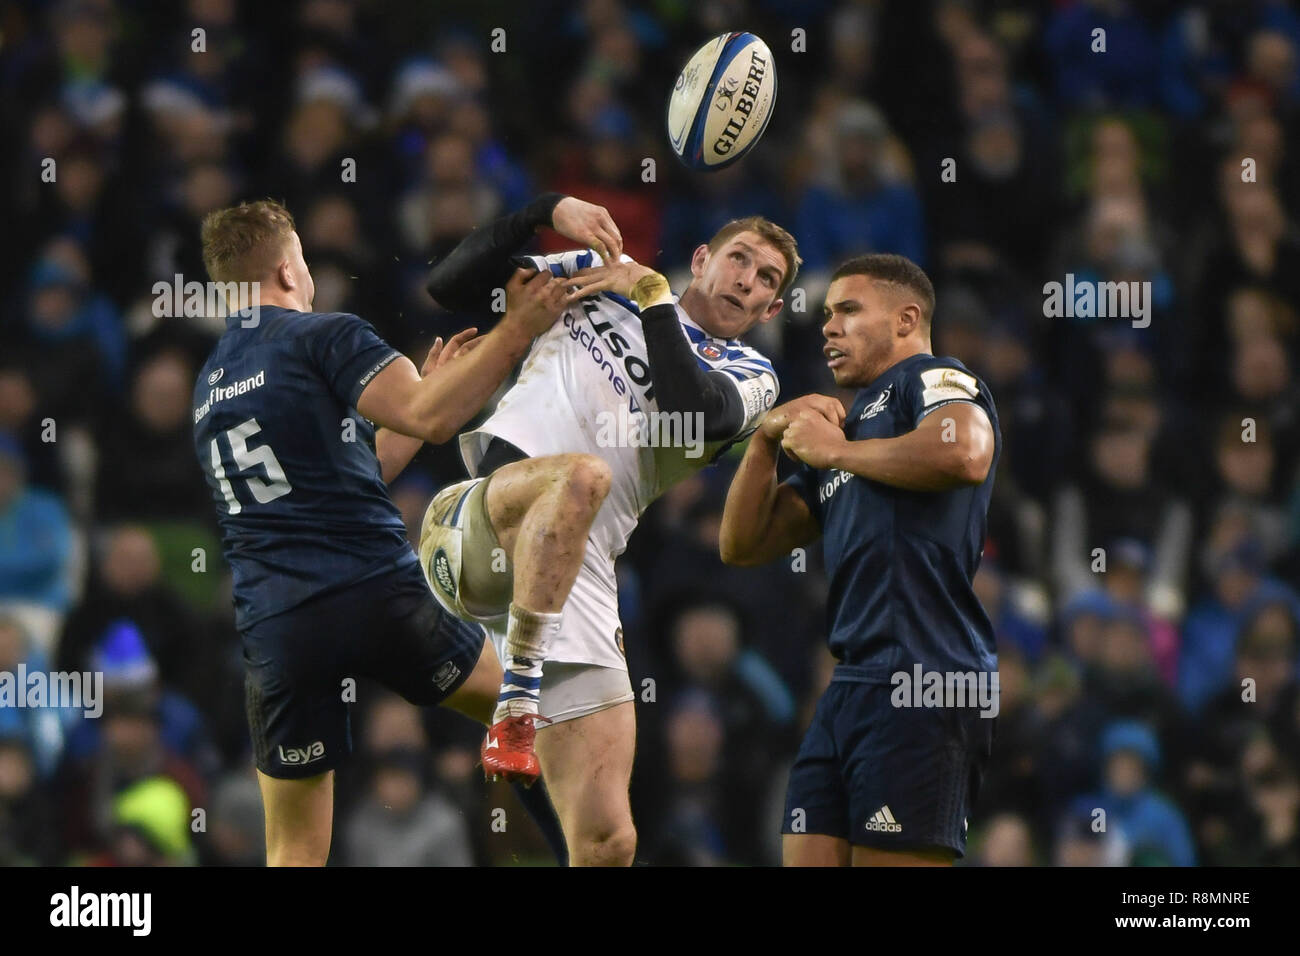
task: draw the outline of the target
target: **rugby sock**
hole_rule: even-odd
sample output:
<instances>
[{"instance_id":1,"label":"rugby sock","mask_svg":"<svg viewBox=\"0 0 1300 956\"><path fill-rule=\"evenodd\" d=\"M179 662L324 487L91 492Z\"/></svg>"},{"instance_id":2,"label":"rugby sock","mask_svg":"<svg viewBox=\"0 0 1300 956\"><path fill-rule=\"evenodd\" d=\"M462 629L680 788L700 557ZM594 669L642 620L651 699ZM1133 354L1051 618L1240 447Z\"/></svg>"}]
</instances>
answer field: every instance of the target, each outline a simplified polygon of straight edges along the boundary
<instances>
[{"instance_id":1,"label":"rugby sock","mask_svg":"<svg viewBox=\"0 0 1300 956\"><path fill-rule=\"evenodd\" d=\"M492 720L494 725L507 717L525 714L537 714L543 664L554 638L558 634L563 614L534 612L512 603L509 609L503 681Z\"/></svg>"},{"instance_id":2,"label":"rugby sock","mask_svg":"<svg viewBox=\"0 0 1300 956\"><path fill-rule=\"evenodd\" d=\"M517 782L511 784L513 791L537 826L555 856L559 866L567 867L569 862L567 846L559 820L547 792L544 779L539 778L533 786L527 787Z\"/></svg>"}]
</instances>

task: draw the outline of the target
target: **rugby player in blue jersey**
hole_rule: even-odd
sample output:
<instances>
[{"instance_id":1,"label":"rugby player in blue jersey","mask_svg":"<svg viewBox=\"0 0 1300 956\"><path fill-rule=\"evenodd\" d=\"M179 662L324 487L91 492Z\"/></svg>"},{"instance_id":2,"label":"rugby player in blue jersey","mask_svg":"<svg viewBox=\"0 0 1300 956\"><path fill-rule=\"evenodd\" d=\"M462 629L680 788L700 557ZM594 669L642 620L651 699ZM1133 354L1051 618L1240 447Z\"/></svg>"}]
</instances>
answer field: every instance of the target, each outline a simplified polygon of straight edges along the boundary
<instances>
[{"instance_id":1,"label":"rugby player in blue jersey","mask_svg":"<svg viewBox=\"0 0 1300 956\"><path fill-rule=\"evenodd\" d=\"M246 706L266 818L269 865L323 865L328 857L333 815L333 771L352 748L344 681L363 676L378 680L417 705L446 704L486 723L498 695L503 670L483 631L444 612L432 595L385 484L404 468L424 441L444 442L477 413L538 336L561 315L565 283L548 272L520 271L507 284L507 312L489 334L472 340L473 328L433 347L422 371L380 338L372 326L353 314L312 312L314 286L291 215L281 205L263 200L213 212L202 224L203 256L210 278L236 294L258 287L257 306L234 311L196 382L193 413L196 452L214 496L244 652ZM566 549L575 576L587 528L581 523L567 540L540 541L537 547ZM564 566L565 556L540 552L533 559Z\"/></svg>"},{"instance_id":2,"label":"rugby player in blue jersey","mask_svg":"<svg viewBox=\"0 0 1300 956\"><path fill-rule=\"evenodd\" d=\"M976 693L964 700L911 693L914 678L981 682L997 691L994 631L971 586L984 544L987 513L1001 441L995 407L986 385L955 359L931 355L932 285L921 268L902 256L875 254L849 260L834 273L824 307L825 355L837 386L860 389L849 412L827 395L808 395L772 409L755 433L729 490L720 537L721 558L731 565L763 564L822 538L829 585L827 630L837 664L791 770L783 827L785 865L943 865L965 852L967 822L991 748L997 706ZM778 484L777 463L781 449L802 464L794 476Z\"/></svg>"}]
</instances>

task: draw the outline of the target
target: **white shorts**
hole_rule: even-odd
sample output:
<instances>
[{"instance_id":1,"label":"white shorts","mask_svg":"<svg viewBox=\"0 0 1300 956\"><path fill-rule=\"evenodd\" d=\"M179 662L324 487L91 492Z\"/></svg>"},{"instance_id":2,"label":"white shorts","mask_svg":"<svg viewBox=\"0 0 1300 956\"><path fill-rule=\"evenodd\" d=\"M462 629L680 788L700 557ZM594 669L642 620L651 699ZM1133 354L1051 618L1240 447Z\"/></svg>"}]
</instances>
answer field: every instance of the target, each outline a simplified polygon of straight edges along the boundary
<instances>
[{"instance_id":1,"label":"white shorts","mask_svg":"<svg viewBox=\"0 0 1300 956\"><path fill-rule=\"evenodd\" d=\"M513 567L492 556L499 546L483 504L490 477L459 482L440 491L428 507L423 525L419 553L424 573L442 607L459 618L483 624L500 658L504 659L509 597L513 589ZM590 540L584 562L564 607L561 628L546 656L541 693L541 713L556 720L571 719L633 698L623 645L623 634L618 612L617 587L612 564L592 557ZM492 602L465 607L465 582L471 583L471 599L492 591ZM576 677L576 669L555 665L586 665L591 674L583 678ZM507 587L493 586L503 573L511 578ZM551 711L547 709L548 690L553 698Z\"/></svg>"},{"instance_id":2,"label":"white shorts","mask_svg":"<svg viewBox=\"0 0 1300 956\"><path fill-rule=\"evenodd\" d=\"M539 713L557 723L582 717L635 699L627 670L548 660L544 665L539 700ZM539 722L536 726L540 733L549 725Z\"/></svg>"}]
</instances>

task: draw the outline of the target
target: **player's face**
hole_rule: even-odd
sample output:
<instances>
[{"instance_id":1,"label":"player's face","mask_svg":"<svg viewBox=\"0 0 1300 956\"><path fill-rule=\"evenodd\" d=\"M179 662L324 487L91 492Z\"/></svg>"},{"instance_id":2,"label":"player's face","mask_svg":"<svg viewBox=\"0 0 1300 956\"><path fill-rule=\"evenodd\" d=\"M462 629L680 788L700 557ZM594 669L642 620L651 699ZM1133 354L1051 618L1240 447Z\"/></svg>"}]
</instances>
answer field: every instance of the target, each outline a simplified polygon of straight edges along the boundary
<instances>
[{"instance_id":1,"label":"player's face","mask_svg":"<svg viewBox=\"0 0 1300 956\"><path fill-rule=\"evenodd\" d=\"M824 354L837 386L851 388L866 386L891 365L901 306L898 298L868 276L850 275L835 280L828 289L824 309Z\"/></svg>"},{"instance_id":2,"label":"player's face","mask_svg":"<svg viewBox=\"0 0 1300 956\"><path fill-rule=\"evenodd\" d=\"M693 284L703 296L708 308L691 317L710 334L722 338L738 338L758 323L768 321L779 311L783 303L777 296L786 271L785 259L780 251L751 230L735 235L713 253L704 246L698 248L692 261Z\"/></svg>"}]
</instances>

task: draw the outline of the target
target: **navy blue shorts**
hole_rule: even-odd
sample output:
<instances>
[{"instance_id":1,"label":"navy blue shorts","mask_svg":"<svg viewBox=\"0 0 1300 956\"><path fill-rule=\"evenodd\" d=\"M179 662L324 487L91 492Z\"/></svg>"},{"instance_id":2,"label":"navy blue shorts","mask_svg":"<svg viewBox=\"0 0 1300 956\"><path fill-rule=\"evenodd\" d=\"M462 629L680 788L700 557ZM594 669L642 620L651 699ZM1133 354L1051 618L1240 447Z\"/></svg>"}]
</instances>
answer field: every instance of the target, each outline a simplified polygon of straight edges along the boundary
<instances>
[{"instance_id":1,"label":"navy blue shorts","mask_svg":"<svg viewBox=\"0 0 1300 956\"><path fill-rule=\"evenodd\" d=\"M976 708L894 707L890 701L893 686L835 677L820 700L790 774L782 833L824 834L848 840L851 844L889 850L947 847L964 856L968 818L976 800L991 749L996 717L982 717Z\"/></svg>"},{"instance_id":2,"label":"navy blue shorts","mask_svg":"<svg viewBox=\"0 0 1300 956\"><path fill-rule=\"evenodd\" d=\"M345 678L371 677L418 706L438 705L464 682L478 662L485 636L481 628L466 624L442 611L415 560L394 570L311 600L284 613L259 621L243 632L246 709L257 768L271 777L289 779L313 776L338 766L351 750L348 702L356 697L345 693Z\"/></svg>"}]
</instances>

